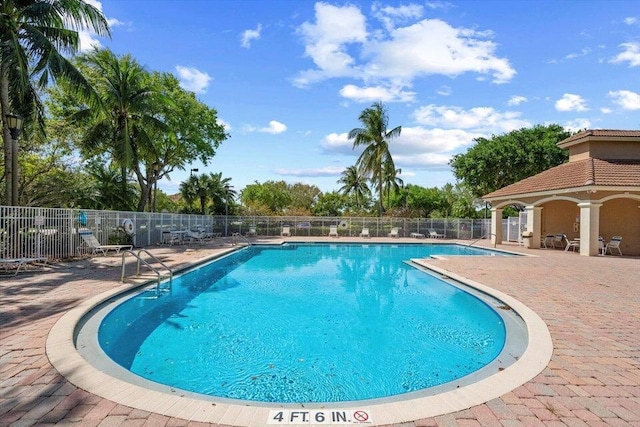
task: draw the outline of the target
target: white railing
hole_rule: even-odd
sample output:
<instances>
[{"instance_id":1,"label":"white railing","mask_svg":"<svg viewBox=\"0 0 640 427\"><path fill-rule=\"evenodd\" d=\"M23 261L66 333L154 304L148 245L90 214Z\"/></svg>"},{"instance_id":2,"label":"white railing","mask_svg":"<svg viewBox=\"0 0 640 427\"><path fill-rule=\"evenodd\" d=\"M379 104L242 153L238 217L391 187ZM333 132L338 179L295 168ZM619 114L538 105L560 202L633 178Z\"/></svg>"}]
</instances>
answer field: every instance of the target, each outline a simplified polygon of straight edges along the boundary
<instances>
[{"instance_id":1,"label":"white railing","mask_svg":"<svg viewBox=\"0 0 640 427\"><path fill-rule=\"evenodd\" d=\"M65 259L82 255L83 248L79 234L80 230L90 230L101 244L127 243L117 239L127 238L124 229L132 223L130 238L135 247L148 247L162 242L162 230L181 231L196 230L230 236L234 233L246 235L250 228L255 229L257 238L279 236L284 225L290 226L291 236L328 236L330 225L337 225L339 236L359 236L363 228L369 228L371 237L386 237L391 228L398 228L401 236L408 236L412 233L428 234L430 229L451 239L471 240L481 238L490 230L490 219L383 218L361 217L290 217L222 216L164 213L154 213L68 209L0 206L0 258L45 257L52 259Z\"/></svg>"}]
</instances>

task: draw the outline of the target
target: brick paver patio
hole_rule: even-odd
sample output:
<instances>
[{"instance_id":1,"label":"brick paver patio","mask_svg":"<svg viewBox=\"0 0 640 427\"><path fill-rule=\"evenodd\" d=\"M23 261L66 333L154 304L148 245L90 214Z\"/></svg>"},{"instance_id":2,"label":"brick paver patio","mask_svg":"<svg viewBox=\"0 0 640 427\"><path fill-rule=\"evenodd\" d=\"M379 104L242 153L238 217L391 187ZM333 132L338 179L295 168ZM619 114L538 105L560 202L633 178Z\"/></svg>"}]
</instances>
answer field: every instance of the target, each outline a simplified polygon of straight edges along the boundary
<instances>
[{"instance_id":1,"label":"brick paver patio","mask_svg":"<svg viewBox=\"0 0 640 427\"><path fill-rule=\"evenodd\" d=\"M585 257L557 250L527 250L517 246L499 245L503 249L511 249L532 254L537 257L471 257L429 261L433 265L497 289L516 298L538 313L547 324L553 338L554 352L548 367L534 379L499 398L463 411L401 424L402 427L427 426L640 426L640 259L621 257ZM185 426L208 425L164 416L121 405L91 394L72 385L51 366L45 352L45 342L50 329L64 313L86 299L119 286L120 257L101 257L66 263L53 264L44 271L21 273L15 277L0 276L0 426L60 425L103 426ZM153 252L173 267L183 266L219 251L222 247L209 245L202 246L153 248Z\"/></svg>"}]
</instances>

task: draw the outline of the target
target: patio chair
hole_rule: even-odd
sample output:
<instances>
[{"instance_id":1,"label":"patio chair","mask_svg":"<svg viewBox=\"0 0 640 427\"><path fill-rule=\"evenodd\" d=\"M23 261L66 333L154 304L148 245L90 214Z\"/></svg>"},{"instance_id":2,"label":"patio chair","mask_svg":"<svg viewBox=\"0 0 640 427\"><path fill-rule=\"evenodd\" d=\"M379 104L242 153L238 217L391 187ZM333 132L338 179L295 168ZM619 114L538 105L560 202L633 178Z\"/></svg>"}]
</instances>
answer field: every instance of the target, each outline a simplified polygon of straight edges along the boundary
<instances>
[{"instance_id":1,"label":"patio chair","mask_svg":"<svg viewBox=\"0 0 640 427\"><path fill-rule=\"evenodd\" d=\"M398 227L395 227L391 229L390 233L388 233L388 237L397 238L399 237L399 231Z\"/></svg>"},{"instance_id":2,"label":"patio chair","mask_svg":"<svg viewBox=\"0 0 640 427\"><path fill-rule=\"evenodd\" d=\"M437 239L440 238L444 239L446 235L437 233L434 229L429 229L428 232L428 237Z\"/></svg>"},{"instance_id":3,"label":"patio chair","mask_svg":"<svg viewBox=\"0 0 640 427\"><path fill-rule=\"evenodd\" d=\"M363 228L361 234L360 232L360 237L365 238L369 238L371 237L369 232L369 228Z\"/></svg>"},{"instance_id":4,"label":"patio chair","mask_svg":"<svg viewBox=\"0 0 640 427\"><path fill-rule=\"evenodd\" d=\"M0 266L2 266L5 271L8 271L10 266L14 266L16 267L15 271L13 275L17 275L21 268L21 266L24 272L26 265L31 264L38 264L44 267L48 260L46 257L25 257L21 258L13 258L9 259L5 258L0 258Z\"/></svg>"},{"instance_id":5,"label":"patio chair","mask_svg":"<svg viewBox=\"0 0 640 427\"><path fill-rule=\"evenodd\" d=\"M623 255L620 248L620 245L622 238L621 236L613 236L610 242L606 244L604 253L607 254L605 253L611 252L612 256L614 254L614 250L618 252L618 253L621 257Z\"/></svg>"},{"instance_id":6,"label":"patio chair","mask_svg":"<svg viewBox=\"0 0 640 427\"><path fill-rule=\"evenodd\" d=\"M257 236L256 229L256 227L254 226L250 226L249 229L246 234L247 237L253 237Z\"/></svg>"},{"instance_id":7,"label":"patio chair","mask_svg":"<svg viewBox=\"0 0 640 427\"><path fill-rule=\"evenodd\" d=\"M329 237L339 237L337 229L337 225L330 225Z\"/></svg>"},{"instance_id":8,"label":"patio chair","mask_svg":"<svg viewBox=\"0 0 640 427\"><path fill-rule=\"evenodd\" d=\"M100 253L106 255L110 251L114 251L116 255L120 253L121 250L131 250L133 245L101 245L97 239L91 231L80 231L79 233L84 243L91 251L91 255L95 255ZM81 250L81 246L78 249L79 253Z\"/></svg>"},{"instance_id":9,"label":"patio chair","mask_svg":"<svg viewBox=\"0 0 640 427\"><path fill-rule=\"evenodd\" d=\"M164 230L166 231L162 231L161 245L162 244L167 244L171 245L176 244L181 244L182 240L180 235L169 230Z\"/></svg>"},{"instance_id":10,"label":"patio chair","mask_svg":"<svg viewBox=\"0 0 640 427\"><path fill-rule=\"evenodd\" d=\"M290 237L291 235L290 230L290 226L282 226L281 236L283 237L287 236Z\"/></svg>"}]
</instances>

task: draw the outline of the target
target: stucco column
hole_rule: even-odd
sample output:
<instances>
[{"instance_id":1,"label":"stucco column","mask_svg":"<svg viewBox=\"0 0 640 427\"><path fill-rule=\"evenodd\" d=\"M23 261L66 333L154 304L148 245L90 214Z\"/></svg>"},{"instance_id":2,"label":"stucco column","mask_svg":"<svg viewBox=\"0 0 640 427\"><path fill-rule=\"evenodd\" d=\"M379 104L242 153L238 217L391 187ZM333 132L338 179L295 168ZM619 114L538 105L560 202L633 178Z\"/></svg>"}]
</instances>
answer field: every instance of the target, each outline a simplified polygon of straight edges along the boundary
<instances>
[{"instance_id":1,"label":"stucco column","mask_svg":"<svg viewBox=\"0 0 640 427\"><path fill-rule=\"evenodd\" d=\"M499 208L491 208L491 244L495 245L502 242L502 213L503 209Z\"/></svg>"},{"instance_id":2,"label":"stucco column","mask_svg":"<svg viewBox=\"0 0 640 427\"><path fill-rule=\"evenodd\" d=\"M540 248L541 240L541 215L542 207L530 206L526 206L525 209L527 213L527 223L526 227L527 231L532 232L533 236L529 239L525 239L525 246L536 249Z\"/></svg>"},{"instance_id":3,"label":"stucco column","mask_svg":"<svg viewBox=\"0 0 640 427\"><path fill-rule=\"evenodd\" d=\"M599 254L599 244L598 240L599 236L599 210L603 203L591 202L577 203L580 210L580 255L589 256L594 256Z\"/></svg>"}]
</instances>

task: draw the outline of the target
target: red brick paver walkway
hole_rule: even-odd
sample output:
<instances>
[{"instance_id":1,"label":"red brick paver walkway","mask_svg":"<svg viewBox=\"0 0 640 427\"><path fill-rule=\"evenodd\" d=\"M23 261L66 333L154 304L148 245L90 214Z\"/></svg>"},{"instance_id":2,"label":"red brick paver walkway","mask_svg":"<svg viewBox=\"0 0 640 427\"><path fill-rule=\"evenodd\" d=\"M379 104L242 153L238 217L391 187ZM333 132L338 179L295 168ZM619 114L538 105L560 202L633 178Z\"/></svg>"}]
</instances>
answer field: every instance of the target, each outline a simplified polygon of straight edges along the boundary
<instances>
[{"instance_id":1,"label":"red brick paver walkway","mask_svg":"<svg viewBox=\"0 0 640 427\"><path fill-rule=\"evenodd\" d=\"M472 257L430 261L436 266L500 290L516 298L538 313L548 325L554 344L552 360L546 369L534 379L499 398L463 411L401 424L402 427L433 426L640 426L640 260L636 258L604 257L584 257L555 250L527 250L509 246L498 246L532 253L538 257ZM117 404L79 389L68 382L49 364L45 351L45 343L49 330L65 312L87 298L119 286L120 257L102 257L70 263L53 265L45 271L0 277L0 426L60 425L105 426L193 426L206 424L171 418ZM174 268L220 251L220 247L199 246L190 248L160 248L152 250Z\"/></svg>"}]
</instances>

